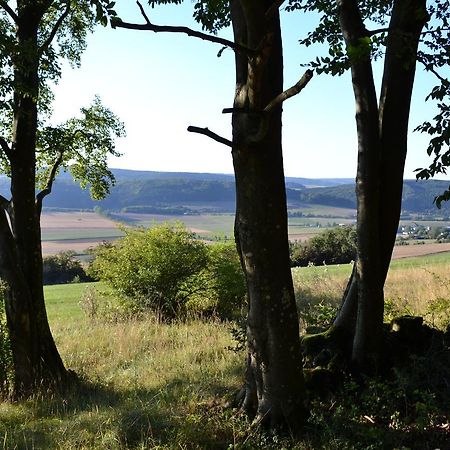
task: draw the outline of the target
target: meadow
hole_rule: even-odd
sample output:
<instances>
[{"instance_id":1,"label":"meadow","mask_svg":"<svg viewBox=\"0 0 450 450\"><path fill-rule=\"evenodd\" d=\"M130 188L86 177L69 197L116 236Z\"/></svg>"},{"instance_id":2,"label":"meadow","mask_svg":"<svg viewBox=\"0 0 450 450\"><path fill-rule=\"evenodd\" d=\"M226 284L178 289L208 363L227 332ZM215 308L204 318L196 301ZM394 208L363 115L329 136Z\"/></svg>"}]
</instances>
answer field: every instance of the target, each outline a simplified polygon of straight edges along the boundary
<instances>
[{"instance_id":1,"label":"meadow","mask_svg":"<svg viewBox=\"0 0 450 450\"><path fill-rule=\"evenodd\" d=\"M104 290L100 283L47 286L45 290L50 325L66 366L78 374L80 382L72 391L48 396L44 394L18 403L4 402L0 404L0 445L5 449L218 449L288 448L309 449L395 448L385 442L403 443L402 439L414 437L411 423L404 429L394 423L370 423L358 409L350 418L351 407L339 409L334 402L323 400L311 403L313 410L309 427L303 436L292 439L262 434L256 427L250 427L245 418L226 405L242 384L245 354L229 350L235 345L230 332L231 324L214 321L190 320L168 324L159 322L151 315L132 320L107 320L86 314L86 302L90 294ZM450 253L393 261L386 288L387 307L386 320L398 313L421 313L429 323L442 326L449 320L450 290L448 275L450 268ZM329 316L338 303L351 269L349 265L297 268L293 271L296 292L304 327ZM422 446L431 435L424 429L422 438L408 448L429 448ZM448 308L432 308L445 303ZM100 303L109 299L96 298Z\"/></svg>"}]
</instances>

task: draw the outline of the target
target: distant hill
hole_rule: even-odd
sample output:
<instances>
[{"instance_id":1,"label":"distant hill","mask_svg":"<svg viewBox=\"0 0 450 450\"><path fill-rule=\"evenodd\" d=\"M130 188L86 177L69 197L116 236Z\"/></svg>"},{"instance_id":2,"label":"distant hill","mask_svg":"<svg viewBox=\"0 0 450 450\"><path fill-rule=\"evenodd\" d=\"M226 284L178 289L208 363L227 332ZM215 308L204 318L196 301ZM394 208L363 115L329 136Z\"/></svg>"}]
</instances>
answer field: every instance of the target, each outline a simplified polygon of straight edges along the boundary
<instances>
[{"instance_id":1,"label":"distant hill","mask_svg":"<svg viewBox=\"0 0 450 450\"><path fill-rule=\"evenodd\" d=\"M99 202L91 199L88 191L82 191L78 185L73 182L68 174L61 174L55 182L52 194L46 198L44 204L44 208L92 209L97 206L107 210L162 213L178 213L183 214L196 211L233 211L235 198L234 176L228 174L157 172L137 171L112 169L117 181L109 197ZM356 202L354 180L348 179L315 179L286 177L286 189L289 206L293 208L309 205L322 205L346 208L356 208ZM448 188L450 182L431 180L425 181L404 180L403 211L423 213L437 211L433 201L434 197ZM0 176L0 194L9 197L9 181L5 176ZM450 211L450 204L443 203L443 209L447 215Z\"/></svg>"}]
</instances>

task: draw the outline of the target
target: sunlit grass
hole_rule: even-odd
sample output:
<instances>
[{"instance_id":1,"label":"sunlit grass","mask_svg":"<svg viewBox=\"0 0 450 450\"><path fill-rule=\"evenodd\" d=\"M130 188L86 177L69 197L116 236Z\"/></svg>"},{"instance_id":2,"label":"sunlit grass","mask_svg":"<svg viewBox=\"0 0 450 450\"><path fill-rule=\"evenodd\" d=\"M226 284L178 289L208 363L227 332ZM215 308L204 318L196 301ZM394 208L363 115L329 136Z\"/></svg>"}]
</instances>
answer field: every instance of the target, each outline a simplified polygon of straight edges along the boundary
<instances>
[{"instance_id":1,"label":"sunlit grass","mask_svg":"<svg viewBox=\"0 0 450 450\"><path fill-rule=\"evenodd\" d=\"M267 440L263 445L252 428L235 411L222 408L224 404L242 385L245 355L232 352L227 348L234 345L230 333L230 324L196 320L168 324L159 322L151 315L136 320L108 321L97 318L92 320L84 313L80 301L87 287L101 289L101 284L73 284L61 286L48 286L45 290L50 324L58 347L67 367L77 373L82 381L80 387L61 395L41 396L17 403L0 403L0 446L7 449L99 449L158 448L162 449L257 448L279 448L293 443ZM450 259L448 255L433 256L393 262L386 288L386 296L401 311L425 312L435 299L450 298L448 278ZM313 302L330 302L338 305L353 266L349 265L312 267L292 270L300 307ZM327 447L314 447L319 437L306 436L298 441L294 448L304 449L323 448L358 448L357 444L341 437Z\"/></svg>"}]
</instances>

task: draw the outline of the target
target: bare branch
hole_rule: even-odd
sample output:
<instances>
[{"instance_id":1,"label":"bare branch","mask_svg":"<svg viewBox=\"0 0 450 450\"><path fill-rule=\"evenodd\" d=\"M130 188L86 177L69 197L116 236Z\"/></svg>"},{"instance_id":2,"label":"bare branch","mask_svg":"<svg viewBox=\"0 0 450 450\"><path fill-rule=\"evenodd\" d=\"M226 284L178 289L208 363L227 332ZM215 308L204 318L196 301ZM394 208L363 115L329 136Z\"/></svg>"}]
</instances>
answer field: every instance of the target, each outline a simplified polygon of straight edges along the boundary
<instances>
[{"instance_id":1,"label":"bare branch","mask_svg":"<svg viewBox=\"0 0 450 450\"><path fill-rule=\"evenodd\" d=\"M380 29L368 30L367 33L368 37L371 37L377 34L378 34L390 31L389 30L389 28L378 28Z\"/></svg>"},{"instance_id":2,"label":"bare branch","mask_svg":"<svg viewBox=\"0 0 450 450\"><path fill-rule=\"evenodd\" d=\"M246 113L248 112L248 108L225 108L222 110L222 114L237 113Z\"/></svg>"},{"instance_id":3,"label":"bare branch","mask_svg":"<svg viewBox=\"0 0 450 450\"><path fill-rule=\"evenodd\" d=\"M146 22L145 24L137 24L125 22L121 20L114 21L113 27L136 30L143 30L156 32L181 33L187 34L188 36L223 45L232 49L237 52L243 53L247 55L253 55L257 52L253 50L229 40L194 30L184 26L164 26L156 25L151 23L142 6L138 1L137 3Z\"/></svg>"},{"instance_id":4,"label":"bare branch","mask_svg":"<svg viewBox=\"0 0 450 450\"><path fill-rule=\"evenodd\" d=\"M207 128L202 128L193 126L189 126L187 130L187 131L200 134L207 136L216 141L227 146L232 147L232 142L229 140L220 136L217 134L211 131Z\"/></svg>"},{"instance_id":5,"label":"bare branch","mask_svg":"<svg viewBox=\"0 0 450 450\"><path fill-rule=\"evenodd\" d=\"M301 78L295 85L281 93L274 99L264 108L264 112L269 112L273 110L277 106L284 102L286 100L296 95L302 91L306 86L309 82L313 76L313 70L308 69Z\"/></svg>"},{"instance_id":6,"label":"bare branch","mask_svg":"<svg viewBox=\"0 0 450 450\"><path fill-rule=\"evenodd\" d=\"M8 144L6 140L2 137L0 135L0 145L1 149L8 159L9 160L11 161L12 154L11 149Z\"/></svg>"},{"instance_id":7,"label":"bare branch","mask_svg":"<svg viewBox=\"0 0 450 450\"><path fill-rule=\"evenodd\" d=\"M11 7L9 6L7 1L1 0L0 1L0 5L11 18L17 24L19 19L17 15Z\"/></svg>"},{"instance_id":8,"label":"bare branch","mask_svg":"<svg viewBox=\"0 0 450 450\"><path fill-rule=\"evenodd\" d=\"M66 8L56 22L51 31L49 35L42 45L39 48L39 53L43 53L51 44L66 17L67 17L70 11L70 0L66 0Z\"/></svg>"},{"instance_id":9,"label":"bare branch","mask_svg":"<svg viewBox=\"0 0 450 450\"><path fill-rule=\"evenodd\" d=\"M58 157L53 165L49 175L47 181L46 187L36 195L36 204L39 215L42 210L42 203L44 198L51 193L57 170L61 164L63 159L63 151L60 151Z\"/></svg>"},{"instance_id":10,"label":"bare branch","mask_svg":"<svg viewBox=\"0 0 450 450\"><path fill-rule=\"evenodd\" d=\"M271 18L275 12L277 12L285 0L274 0L273 4L269 7L265 14L267 20Z\"/></svg>"}]
</instances>

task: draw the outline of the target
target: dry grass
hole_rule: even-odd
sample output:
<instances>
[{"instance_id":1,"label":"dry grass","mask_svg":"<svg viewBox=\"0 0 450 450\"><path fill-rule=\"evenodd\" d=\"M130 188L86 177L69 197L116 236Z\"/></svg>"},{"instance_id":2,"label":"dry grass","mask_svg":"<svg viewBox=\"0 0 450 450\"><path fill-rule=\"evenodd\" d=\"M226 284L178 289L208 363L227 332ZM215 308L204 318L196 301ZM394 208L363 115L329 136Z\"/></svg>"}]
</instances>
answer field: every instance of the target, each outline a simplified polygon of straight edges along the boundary
<instances>
[{"instance_id":1,"label":"dry grass","mask_svg":"<svg viewBox=\"0 0 450 450\"><path fill-rule=\"evenodd\" d=\"M193 321L168 324L160 323L152 315L139 320L116 322L92 320L82 312L79 302L84 287L79 285L47 287L47 302L52 330L66 366L81 375L82 387L64 395L38 397L15 404L5 402L0 404L0 448L9 449L164 449L279 448L291 446L292 440L285 443L271 441L272 437L258 437L242 418L234 412L221 408L225 400L240 387L243 379L244 355L231 352L226 348L232 344L228 323ZM386 295L393 307L404 311L429 312L430 305L441 304L450 298L450 284L447 280L450 267L450 258L435 259L423 264L394 263L386 288ZM351 269L350 265L294 269L293 274L300 308L312 317L309 305L338 305ZM296 443L294 448L363 448L350 437L346 440L335 430L335 444L314 446L307 437ZM317 442L322 442L318 431Z\"/></svg>"},{"instance_id":2,"label":"dry grass","mask_svg":"<svg viewBox=\"0 0 450 450\"><path fill-rule=\"evenodd\" d=\"M448 275L450 271L450 253L417 258L394 261L389 272L384 291L386 300L385 315L386 320L390 320L396 315L409 314L423 316L428 324L444 329L450 321L450 280ZM310 325L308 321L308 316L311 306L320 308L324 306L335 308L339 306L349 276L351 272L351 265L339 265L337 266L322 266L293 269L293 277L298 305L301 313L306 312L306 318L303 322L304 326Z\"/></svg>"}]
</instances>

